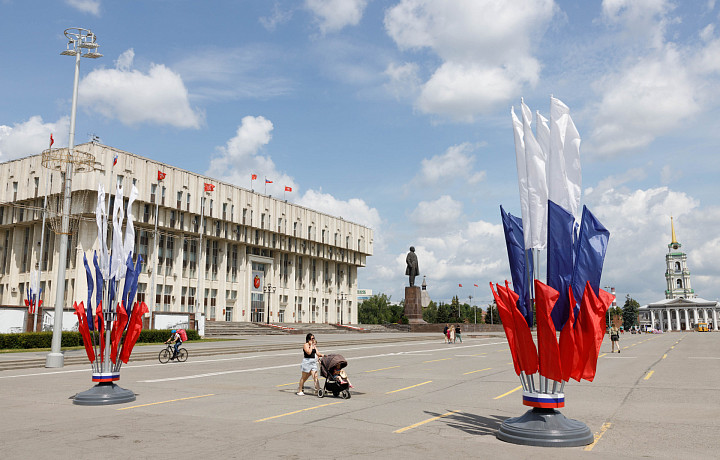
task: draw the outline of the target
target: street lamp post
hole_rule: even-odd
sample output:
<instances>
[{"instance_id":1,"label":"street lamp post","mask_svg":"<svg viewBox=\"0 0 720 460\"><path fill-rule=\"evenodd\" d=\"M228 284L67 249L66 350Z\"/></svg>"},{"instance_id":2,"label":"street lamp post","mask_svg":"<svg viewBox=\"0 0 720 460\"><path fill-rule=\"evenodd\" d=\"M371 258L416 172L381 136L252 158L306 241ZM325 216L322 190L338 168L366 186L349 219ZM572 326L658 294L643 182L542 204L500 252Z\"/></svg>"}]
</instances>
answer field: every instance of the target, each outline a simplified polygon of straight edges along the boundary
<instances>
[{"instance_id":1,"label":"street lamp post","mask_svg":"<svg viewBox=\"0 0 720 460\"><path fill-rule=\"evenodd\" d=\"M337 298L340 302L340 323L342 326L343 322L343 318L344 302L348 297L348 294L346 293L339 293Z\"/></svg>"},{"instance_id":2,"label":"street lamp post","mask_svg":"<svg viewBox=\"0 0 720 460\"><path fill-rule=\"evenodd\" d=\"M614 290L615 289L609 286L604 286L604 288L606 291L610 291L613 295L614 299L615 297ZM608 316L607 323L609 327L611 326L610 311L611 308L608 308ZM613 298L613 300L613 305L615 302ZM612 303L611 306L612 308Z\"/></svg>"},{"instance_id":3,"label":"street lamp post","mask_svg":"<svg viewBox=\"0 0 720 460\"><path fill-rule=\"evenodd\" d=\"M72 175L73 169L74 141L79 79L80 57L95 59L103 56L97 52L99 46L96 42L96 36L91 30L80 28L69 28L64 31L64 35L68 38L67 49L59 54L75 57L75 67L68 150L69 160L66 165L64 188L65 192L63 201L60 244L58 252L58 269L56 285L56 293L54 313L54 322L51 351L46 358L46 367L51 368L63 367L64 357L61 351L63 304L65 293L65 269L67 261L67 253L71 206ZM81 55L83 49L88 51Z\"/></svg>"},{"instance_id":4,"label":"street lamp post","mask_svg":"<svg viewBox=\"0 0 720 460\"><path fill-rule=\"evenodd\" d=\"M267 313L266 320L266 324L270 324L270 294L276 292L276 287L271 285L269 282L268 284L264 285L263 288L264 297L266 297Z\"/></svg>"}]
</instances>

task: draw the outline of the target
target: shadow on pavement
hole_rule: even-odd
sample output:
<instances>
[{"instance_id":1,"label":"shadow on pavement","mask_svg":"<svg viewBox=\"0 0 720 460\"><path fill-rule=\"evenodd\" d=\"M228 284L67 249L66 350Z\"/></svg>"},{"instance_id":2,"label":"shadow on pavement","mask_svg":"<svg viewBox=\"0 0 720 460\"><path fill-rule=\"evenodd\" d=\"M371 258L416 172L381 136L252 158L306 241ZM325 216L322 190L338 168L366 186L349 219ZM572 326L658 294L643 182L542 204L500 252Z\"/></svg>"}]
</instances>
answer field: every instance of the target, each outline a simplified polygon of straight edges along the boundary
<instances>
[{"instance_id":1,"label":"shadow on pavement","mask_svg":"<svg viewBox=\"0 0 720 460\"><path fill-rule=\"evenodd\" d=\"M469 413L461 412L444 417L441 420L445 422L447 426L460 430L473 435L494 435L501 425L503 421L510 417L500 416L481 416ZM426 411L428 415L435 417L441 416L442 414Z\"/></svg>"}]
</instances>

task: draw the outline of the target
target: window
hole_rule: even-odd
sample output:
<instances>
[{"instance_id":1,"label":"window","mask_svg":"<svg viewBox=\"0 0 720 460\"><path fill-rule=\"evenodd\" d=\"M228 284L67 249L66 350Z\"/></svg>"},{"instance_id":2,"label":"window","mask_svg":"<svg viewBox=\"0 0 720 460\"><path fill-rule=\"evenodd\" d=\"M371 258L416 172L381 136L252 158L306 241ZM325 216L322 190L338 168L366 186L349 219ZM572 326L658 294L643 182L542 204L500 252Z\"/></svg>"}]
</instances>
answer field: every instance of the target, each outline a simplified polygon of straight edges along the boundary
<instances>
[{"instance_id":1,"label":"window","mask_svg":"<svg viewBox=\"0 0 720 460\"><path fill-rule=\"evenodd\" d=\"M161 200L160 205L164 206L165 205L166 187L163 186L161 190Z\"/></svg>"},{"instance_id":2,"label":"window","mask_svg":"<svg viewBox=\"0 0 720 460\"><path fill-rule=\"evenodd\" d=\"M146 302L146 296L147 284L145 283L138 283L138 287L136 299L137 303Z\"/></svg>"},{"instance_id":3,"label":"window","mask_svg":"<svg viewBox=\"0 0 720 460\"><path fill-rule=\"evenodd\" d=\"M223 203L222 210L222 218L223 220L227 220L227 203Z\"/></svg>"},{"instance_id":4,"label":"window","mask_svg":"<svg viewBox=\"0 0 720 460\"><path fill-rule=\"evenodd\" d=\"M157 184L151 184L151 198L150 202L154 204L156 202Z\"/></svg>"},{"instance_id":5,"label":"window","mask_svg":"<svg viewBox=\"0 0 720 460\"><path fill-rule=\"evenodd\" d=\"M190 193L187 193L186 198L187 198L186 203L186 211L190 212L190 207L191 197Z\"/></svg>"},{"instance_id":6,"label":"window","mask_svg":"<svg viewBox=\"0 0 720 460\"><path fill-rule=\"evenodd\" d=\"M242 224L245 225L246 225L247 208L243 208L242 217Z\"/></svg>"},{"instance_id":7,"label":"window","mask_svg":"<svg viewBox=\"0 0 720 460\"><path fill-rule=\"evenodd\" d=\"M182 191L178 191L177 194L176 206L179 211L181 209L182 201Z\"/></svg>"},{"instance_id":8,"label":"window","mask_svg":"<svg viewBox=\"0 0 720 460\"><path fill-rule=\"evenodd\" d=\"M29 249L30 227L25 227L24 232L23 244L22 263L22 268L21 272L29 272L29 265L28 267L29 260Z\"/></svg>"},{"instance_id":9,"label":"window","mask_svg":"<svg viewBox=\"0 0 720 460\"><path fill-rule=\"evenodd\" d=\"M165 311L169 311L172 304L172 296L173 286L171 285L165 285L165 289L163 301Z\"/></svg>"},{"instance_id":10,"label":"window","mask_svg":"<svg viewBox=\"0 0 720 460\"><path fill-rule=\"evenodd\" d=\"M677 288L682 289L683 287L682 280L678 279L677 282Z\"/></svg>"},{"instance_id":11,"label":"window","mask_svg":"<svg viewBox=\"0 0 720 460\"><path fill-rule=\"evenodd\" d=\"M209 216L211 216L212 218L213 212L213 199L210 199L209 212Z\"/></svg>"},{"instance_id":12,"label":"window","mask_svg":"<svg viewBox=\"0 0 720 460\"><path fill-rule=\"evenodd\" d=\"M143 213L143 222L148 223L150 219L149 220L150 214L150 205L148 204L144 204Z\"/></svg>"},{"instance_id":13,"label":"window","mask_svg":"<svg viewBox=\"0 0 720 460\"><path fill-rule=\"evenodd\" d=\"M170 213L170 226L171 228L175 228L176 220L176 212L175 210L171 210Z\"/></svg>"},{"instance_id":14,"label":"window","mask_svg":"<svg viewBox=\"0 0 720 460\"><path fill-rule=\"evenodd\" d=\"M39 193L39 177L34 177L34 197L37 198Z\"/></svg>"}]
</instances>

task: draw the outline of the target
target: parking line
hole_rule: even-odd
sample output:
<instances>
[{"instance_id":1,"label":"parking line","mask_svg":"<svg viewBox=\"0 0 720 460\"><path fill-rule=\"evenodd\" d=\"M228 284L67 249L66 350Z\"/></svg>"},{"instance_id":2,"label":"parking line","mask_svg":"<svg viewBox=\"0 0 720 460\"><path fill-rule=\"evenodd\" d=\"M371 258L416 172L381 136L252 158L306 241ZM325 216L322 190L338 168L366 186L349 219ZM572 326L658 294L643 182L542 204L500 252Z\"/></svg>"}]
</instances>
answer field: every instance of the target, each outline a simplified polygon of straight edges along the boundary
<instances>
[{"instance_id":1,"label":"parking line","mask_svg":"<svg viewBox=\"0 0 720 460\"><path fill-rule=\"evenodd\" d=\"M151 403L126 407L115 409L118 410L124 410L155 405L173 402L194 399L201 398L215 395L213 394L207 394L205 395L196 396L190 397L182 398L171 400Z\"/></svg>"},{"instance_id":2,"label":"parking line","mask_svg":"<svg viewBox=\"0 0 720 460\"><path fill-rule=\"evenodd\" d=\"M495 400L500 399L522 388L522 386L519 386L501 395L494 398Z\"/></svg>"},{"instance_id":3,"label":"parking line","mask_svg":"<svg viewBox=\"0 0 720 460\"><path fill-rule=\"evenodd\" d=\"M438 359L426 361L423 361L423 363L427 363L441 361L450 360L453 358L444 358L442 359Z\"/></svg>"},{"instance_id":4,"label":"parking line","mask_svg":"<svg viewBox=\"0 0 720 460\"><path fill-rule=\"evenodd\" d=\"M370 370L363 371L368 373L371 372L375 372L385 370L392 369L400 367L401 366L394 366L390 367L382 368L378 369Z\"/></svg>"},{"instance_id":5,"label":"parking line","mask_svg":"<svg viewBox=\"0 0 720 460\"><path fill-rule=\"evenodd\" d=\"M291 382L293 383L288 383L284 384L276 385L276 387L281 387L293 385L297 384L297 382Z\"/></svg>"},{"instance_id":6,"label":"parking line","mask_svg":"<svg viewBox=\"0 0 720 460\"><path fill-rule=\"evenodd\" d=\"M467 372L462 375L466 375L478 372L489 370L493 369L491 368L487 368L483 369Z\"/></svg>"},{"instance_id":7,"label":"parking line","mask_svg":"<svg viewBox=\"0 0 720 460\"><path fill-rule=\"evenodd\" d=\"M647 380L653 375L654 371L655 370L650 370L646 375L644 378L644 380Z\"/></svg>"},{"instance_id":8,"label":"parking line","mask_svg":"<svg viewBox=\"0 0 720 460\"><path fill-rule=\"evenodd\" d=\"M667 354L664 354L662 358L663 359L665 359L667 356Z\"/></svg>"},{"instance_id":9,"label":"parking line","mask_svg":"<svg viewBox=\"0 0 720 460\"><path fill-rule=\"evenodd\" d=\"M394 433L402 433L409 430L425 424L430 422L459 412L459 410L454 410L438 416L425 420L403 428L394 431Z\"/></svg>"},{"instance_id":10,"label":"parking line","mask_svg":"<svg viewBox=\"0 0 720 460\"><path fill-rule=\"evenodd\" d=\"M607 353L602 353L604 354L599 355L599 358L607 355Z\"/></svg>"},{"instance_id":11,"label":"parking line","mask_svg":"<svg viewBox=\"0 0 720 460\"><path fill-rule=\"evenodd\" d=\"M427 381L425 382L407 387L391 391L385 393L388 394L389 394L402 391L413 388L430 383L433 381Z\"/></svg>"},{"instance_id":12,"label":"parking line","mask_svg":"<svg viewBox=\"0 0 720 460\"><path fill-rule=\"evenodd\" d=\"M610 421L603 424L599 433L595 434L594 441L589 445L584 448L585 451L591 451L593 448L604 434L611 425Z\"/></svg>"},{"instance_id":13,"label":"parking line","mask_svg":"<svg viewBox=\"0 0 720 460\"><path fill-rule=\"evenodd\" d=\"M321 405L303 409L287 413L269 417L261 419L256 420L253 422L261 422L290 415L296 414L305 411L313 410L319 408L342 403L345 401L338 401Z\"/></svg>"}]
</instances>

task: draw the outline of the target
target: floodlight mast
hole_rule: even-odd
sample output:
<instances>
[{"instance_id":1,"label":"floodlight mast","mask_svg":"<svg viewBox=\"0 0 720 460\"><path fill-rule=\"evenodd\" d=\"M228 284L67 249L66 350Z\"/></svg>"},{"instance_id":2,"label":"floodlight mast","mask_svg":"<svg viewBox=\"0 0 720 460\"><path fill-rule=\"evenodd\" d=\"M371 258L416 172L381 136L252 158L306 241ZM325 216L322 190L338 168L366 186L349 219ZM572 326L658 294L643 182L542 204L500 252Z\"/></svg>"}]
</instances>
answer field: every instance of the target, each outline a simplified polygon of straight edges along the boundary
<instances>
[{"instance_id":1,"label":"floodlight mast","mask_svg":"<svg viewBox=\"0 0 720 460\"><path fill-rule=\"evenodd\" d=\"M68 38L67 49L59 54L75 57L75 67L68 149L68 160L66 164L64 190L63 211L61 227L60 244L58 256L58 272L57 277L53 333L50 353L47 355L45 367L52 368L64 367L64 356L61 352L62 326L63 307L65 292L65 275L67 260L68 237L70 224L72 179L75 128L77 105L80 57L95 59L103 56L97 50L99 46L96 42L96 35L88 29L80 28L69 28L64 31L64 35ZM81 49L87 49L86 54L81 54Z\"/></svg>"}]
</instances>

